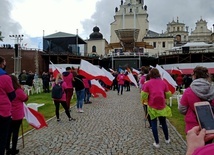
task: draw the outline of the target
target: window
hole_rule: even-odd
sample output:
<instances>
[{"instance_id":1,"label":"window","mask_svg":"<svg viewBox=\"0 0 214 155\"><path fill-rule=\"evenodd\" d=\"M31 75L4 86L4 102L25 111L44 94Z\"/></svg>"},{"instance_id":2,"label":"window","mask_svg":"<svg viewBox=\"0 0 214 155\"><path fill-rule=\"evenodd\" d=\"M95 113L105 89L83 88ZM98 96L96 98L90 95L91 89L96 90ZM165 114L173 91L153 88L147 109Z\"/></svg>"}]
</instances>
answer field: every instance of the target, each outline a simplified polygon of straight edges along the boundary
<instances>
[{"instance_id":1,"label":"window","mask_svg":"<svg viewBox=\"0 0 214 155\"><path fill-rule=\"evenodd\" d=\"M92 52L96 52L96 46L92 46Z\"/></svg>"},{"instance_id":2,"label":"window","mask_svg":"<svg viewBox=\"0 0 214 155\"><path fill-rule=\"evenodd\" d=\"M156 42L153 42L153 47L156 48Z\"/></svg>"},{"instance_id":3,"label":"window","mask_svg":"<svg viewBox=\"0 0 214 155\"><path fill-rule=\"evenodd\" d=\"M165 48L165 42L162 42L162 47Z\"/></svg>"}]
</instances>

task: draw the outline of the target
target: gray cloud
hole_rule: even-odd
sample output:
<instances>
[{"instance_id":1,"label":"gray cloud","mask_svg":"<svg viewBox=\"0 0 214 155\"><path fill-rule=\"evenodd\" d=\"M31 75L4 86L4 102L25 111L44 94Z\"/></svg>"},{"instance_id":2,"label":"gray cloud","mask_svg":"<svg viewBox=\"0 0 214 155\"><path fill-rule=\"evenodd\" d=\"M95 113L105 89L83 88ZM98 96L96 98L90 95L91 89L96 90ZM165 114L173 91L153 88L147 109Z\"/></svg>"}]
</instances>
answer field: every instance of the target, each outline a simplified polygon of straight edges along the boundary
<instances>
[{"instance_id":1,"label":"gray cloud","mask_svg":"<svg viewBox=\"0 0 214 155\"><path fill-rule=\"evenodd\" d=\"M195 28L195 23L202 18L208 22L208 29L211 29L214 22L214 17L213 19L214 11L214 0L178 0L180 1L174 0L144 0L145 5L147 5L149 17L149 29L161 33L162 31L166 31L166 27L167 23L171 22L173 18L176 21L178 16L180 22L182 22L188 26L190 30ZM92 18L82 21L83 29L84 29L82 34L87 34L89 36L92 32L93 26L98 26L105 39L109 40L110 36L110 24L115 20L113 19L115 7L119 7L121 0L102 0L97 2L96 7L96 12L90 17Z\"/></svg>"},{"instance_id":2,"label":"gray cloud","mask_svg":"<svg viewBox=\"0 0 214 155\"><path fill-rule=\"evenodd\" d=\"M0 31L2 31L2 36L6 38L2 39L6 42L11 42L11 41L12 38L7 37L11 34L19 34L22 29L21 25L17 22L12 19L11 16L11 11L13 8L12 3L11 5L10 1L6 0L1 0L0 9L0 17L1 15L0 22Z\"/></svg>"}]
</instances>

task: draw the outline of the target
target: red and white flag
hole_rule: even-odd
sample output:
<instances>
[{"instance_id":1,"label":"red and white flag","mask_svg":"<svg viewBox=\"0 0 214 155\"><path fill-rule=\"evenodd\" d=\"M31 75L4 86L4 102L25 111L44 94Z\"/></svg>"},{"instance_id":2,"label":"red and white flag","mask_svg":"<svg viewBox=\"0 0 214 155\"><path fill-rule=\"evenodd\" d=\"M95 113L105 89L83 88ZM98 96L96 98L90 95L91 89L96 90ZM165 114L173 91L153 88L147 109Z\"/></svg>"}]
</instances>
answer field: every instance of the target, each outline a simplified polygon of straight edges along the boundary
<instances>
[{"instance_id":1,"label":"red and white flag","mask_svg":"<svg viewBox=\"0 0 214 155\"><path fill-rule=\"evenodd\" d=\"M115 72L113 69L109 68L109 69L111 73Z\"/></svg>"},{"instance_id":2,"label":"red and white flag","mask_svg":"<svg viewBox=\"0 0 214 155\"><path fill-rule=\"evenodd\" d=\"M135 75L139 75L140 73L141 72L133 68L132 69L132 74Z\"/></svg>"},{"instance_id":3,"label":"red and white flag","mask_svg":"<svg viewBox=\"0 0 214 155\"><path fill-rule=\"evenodd\" d=\"M99 97L98 93L99 94L103 94L101 95L106 98L107 96L107 95L104 88L103 88L97 80L91 80L91 82L90 93L95 97Z\"/></svg>"},{"instance_id":4,"label":"red and white flag","mask_svg":"<svg viewBox=\"0 0 214 155\"><path fill-rule=\"evenodd\" d=\"M101 79L106 85L111 86L115 77L108 71L102 67L102 69L101 69L104 73L105 77L104 75Z\"/></svg>"},{"instance_id":5,"label":"red and white flag","mask_svg":"<svg viewBox=\"0 0 214 155\"><path fill-rule=\"evenodd\" d=\"M156 65L157 70L158 69L162 79L167 83L168 87L172 94L176 91L176 88L177 84L168 72L163 69L163 68L158 65Z\"/></svg>"},{"instance_id":6,"label":"red and white flag","mask_svg":"<svg viewBox=\"0 0 214 155\"><path fill-rule=\"evenodd\" d=\"M100 79L104 76L106 75L104 73L99 67L95 66L87 61L86 61L82 59L81 60L79 71L79 74L90 80L95 79Z\"/></svg>"},{"instance_id":7,"label":"red and white flag","mask_svg":"<svg viewBox=\"0 0 214 155\"><path fill-rule=\"evenodd\" d=\"M61 68L60 68L55 65L50 61L50 62L52 65L52 70L54 78L56 78L59 73L63 74L61 73L65 70Z\"/></svg>"},{"instance_id":8,"label":"red and white flag","mask_svg":"<svg viewBox=\"0 0 214 155\"><path fill-rule=\"evenodd\" d=\"M40 129L46 126L46 127L48 126L45 120L43 115L37 111L31 108L27 107L25 103L23 103L24 107L24 111L25 117L27 121L30 125L36 129Z\"/></svg>"},{"instance_id":9,"label":"red and white flag","mask_svg":"<svg viewBox=\"0 0 214 155\"><path fill-rule=\"evenodd\" d=\"M129 73L125 76L125 80L126 80L132 83L138 88L138 85L136 80L131 72L127 72Z\"/></svg>"},{"instance_id":10,"label":"red and white flag","mask_svg":"<svg viewBox=\"0 0 214 155\"><path fill-rule=\"evenodd\" d=\"M177 68L173 67L171 70L171 74L178 75L182 75L183 73L181 72L183 71Z\"/></svg>"}]
</instances>

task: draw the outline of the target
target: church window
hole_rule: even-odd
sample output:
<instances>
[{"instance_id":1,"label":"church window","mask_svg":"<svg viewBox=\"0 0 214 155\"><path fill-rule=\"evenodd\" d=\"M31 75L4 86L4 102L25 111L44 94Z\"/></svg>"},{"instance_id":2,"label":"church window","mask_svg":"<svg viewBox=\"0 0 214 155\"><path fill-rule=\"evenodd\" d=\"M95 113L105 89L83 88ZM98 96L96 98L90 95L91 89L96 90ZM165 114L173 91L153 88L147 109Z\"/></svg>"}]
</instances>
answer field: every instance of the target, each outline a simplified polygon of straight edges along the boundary
<instances>
[{"instance_id":1,"label":"church window","mask_svg":"<svg viewBox=\"0 0 214 155\"><path fill-rule=\"evenodd\" d=\"M166 44L165 46L165 42L162 42L162 47L165 48Z\"/></svg>"},{"instance_id":2,"label":"church window","mask_svg":"<svg viewBox=\"0 0 214 155\"><path fill-rule=\"evenodd\" d=\"M156 42L153 42L153 47L156 48Z\"/></svg>"},{"instance_id":3,"label":"church window","mask_svg":"<svg viewBox=\"0 0 214 155\"><path fill-rule=\"evenodd\" d=\"M96 52L96 46L92 46L92 52Z\"/></svg>"}]
</instances>

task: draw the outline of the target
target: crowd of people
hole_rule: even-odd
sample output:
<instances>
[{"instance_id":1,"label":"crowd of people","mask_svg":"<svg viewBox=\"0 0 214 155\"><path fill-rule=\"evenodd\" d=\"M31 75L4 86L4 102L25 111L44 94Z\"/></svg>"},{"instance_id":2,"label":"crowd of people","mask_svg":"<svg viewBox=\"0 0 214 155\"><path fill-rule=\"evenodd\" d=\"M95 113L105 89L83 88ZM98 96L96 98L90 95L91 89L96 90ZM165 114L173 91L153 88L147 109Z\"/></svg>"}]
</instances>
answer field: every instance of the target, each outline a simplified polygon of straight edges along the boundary
<instances>
[{"instance_id":1,"label":"crowd of people","mask_svg":"<svg viewBox=\"0 0 214 155\"><path fill-rule=\"evenodd\" d=\"M24 116L23 106L23 102L27 101L28 100L28 96L24 93L24 91L18 81L17 77L12 75L8 75L5 70L6 66L6 60L2 57L0 55L0 99L1 97L0 106L0 155L4 155L6 150L6 155L14 155L19 153L19 150L15 147L17 147L18 135L20 126L22 122L22 120ZM10 147L10 141L12 138L12 147Z\"/></svg>"},{"instance_id":2,"label":"crowd of people","mask_svg":"<svg viewBox=\"0 0 214 155\"><path fill-rule=\"evenodd\" d=\"M192 75L176 75L174 78L177 83L177 91L183 94L179 106L179 111L185 115L185 130L187 138L187 155L194 154L209 154L214 148L213 140L214 138L214 134L206 134L206 130L201 128L199 125L194 107L194 103L202 101L209 101L210 105L214 107L214 85L213 85L207 67L198 66L194 68ZM24 69L17 79L17 77L13 75L8 75L5 70L6 66L6 62L4 58L0 56L0 95L1 99L0 106L0 155L2 155L6 152L7 155L14 155L19 153L17 147L18 135L20 126L24 117L23 102L27 102L28 98L21 85L26 85L33 86L33 81L36 77L31 71L27 73ZM169 144L171 142L167 124L166 118L172 116L171 110L168 106L166 100L172 95L167 85L164 80L162 80L159 70L156 68L151 68L143 66L141 69L140 75L137 80L140 88L142 103L144 108L145 118L149 123L149 128L151 129L154 140L153 146L159 149L161 145L159 141L158 130L158 121L164 133L165 143ZM63 95L59 98L53 98L55 109L56 120L60 121L59 115L60 103L64 109L69 121L75 121L75 118L71 118L70 107L72 97L76 92L76 108L78 113L83 113L84 104L91 104L90 98L91 96L90 91L91 81L85 77L79 74L78 70L70 67L66 67L66 71L58 74L56 78L54 78L47 72L43 72L41 77L43 82L43 88L44 92L49 93L50 91L50 81L52 81L52 88L56 85L60 86ZM126 77L128 73L125 71L112 72L114 78L111 88L114 92L116 90L118 95L122 95L125 86L126 91L130 91L130 81L128 81ZM185 92L181 92L181 88L185 88Z\"/></svg>"},{"instance_id":3,"label":"crowd of people","mask_svg":"<svg viewBox=\"0 0 214 155\"><path fill-rule=\"evenodd\" d=\"M214 104L214 92L213 77L209 73L207 68L202 66L198 66L193 69L193 74L181 75L182 74L172 76L177 84L177 91L183 93L180 102L178 111L185 115L185 130L187 138L187 150L186 155L195 154L199 155L204 154L212 154L214 147L213 141L214 137L214 134L206 134L206 130L199 127L199 124L194 107L194 103L202 101L208 101L213 108ZM154 141L153 145L156 149L160 147L157 129L157 121L158 119L162 128L165 138L165 143L170 143L170 139L166 122L166 117L171 117L171 110L167 105L165 99L168 99L171 95L167 86L164 81L160 79L160 74L156 68L150 68L143 66L141 69L141 73L139 77L139 85L141 89L141 93L142 103L144 107L145 115L145 119L147 119L149 123L149 128L151 128L153 133ZM184 92L180 91L185 88Z\"/></svg>"}]
</instances>

